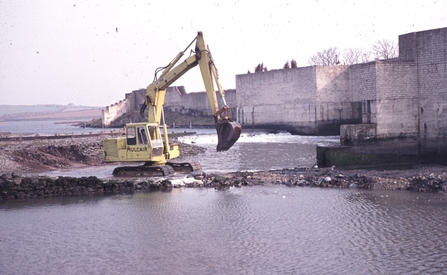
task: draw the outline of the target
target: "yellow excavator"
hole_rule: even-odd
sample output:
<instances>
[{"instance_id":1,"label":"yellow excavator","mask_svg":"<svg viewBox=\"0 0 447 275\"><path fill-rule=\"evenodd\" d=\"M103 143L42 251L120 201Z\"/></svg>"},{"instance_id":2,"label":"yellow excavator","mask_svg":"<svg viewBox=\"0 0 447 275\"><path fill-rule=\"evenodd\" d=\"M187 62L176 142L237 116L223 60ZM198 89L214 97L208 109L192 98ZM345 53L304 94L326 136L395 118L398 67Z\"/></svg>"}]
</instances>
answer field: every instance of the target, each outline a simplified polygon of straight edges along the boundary
<instances>
[{"instance_id":1,"label":"yellow excavator","mask_svg":"<svg viewBox=\"0 0 447 275\"><path fill-rule=\"evenodd\" d=\"M206 43L202 32L198 32L194 40L167 65L156 70L153 82L147 87L145 100L140 110L140 115L143 115L147 107L147 123L130 123L125 125L125 137L108 139L104 140L103 153L105 162L145 162L139 166L122 166L114 169L113 176L162 176L171 174L177 171L193 171L201 169L200 163L177 163L169 161L180 155L180 148L178 144L170 144L163 110L166 94L166 89L185 73L195 66L199 65L210 107L213 114L218 140L217 151L227 151L238 139L242 130L241 125L229 118L229 107L226 102L224 91L220 83L218 73L208 46ZM191 51L191 55L180 64L175 66L187 50L195 43L195 49ZM223 107L219 108L214 82L223 101ZM159 128L163 127L163 135Z\"/></svg>"}]
</instances>

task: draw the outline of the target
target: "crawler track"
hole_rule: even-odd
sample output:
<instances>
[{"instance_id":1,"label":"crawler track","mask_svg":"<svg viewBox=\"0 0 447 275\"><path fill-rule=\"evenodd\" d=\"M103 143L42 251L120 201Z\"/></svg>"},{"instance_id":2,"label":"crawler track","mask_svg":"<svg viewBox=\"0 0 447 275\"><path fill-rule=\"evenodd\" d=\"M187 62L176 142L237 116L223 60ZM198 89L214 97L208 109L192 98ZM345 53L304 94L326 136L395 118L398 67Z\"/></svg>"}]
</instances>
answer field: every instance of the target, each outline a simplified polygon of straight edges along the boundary
<instances>
[{"instance_id":1,"label":"crawler track","mask_svg":"<svg viewBox=\"0 0 447 275\"><path fill-rule=\"evenodd\" d=\"M113 170L113 175L116 177L155 177L166 176L176 173L188 173L202 169L201 165L197 162L179 163L173 162L169 162L165 164L167 165L157 166L146 165L138 166L124 166L118 167Z\"/></svg>"},{"instance_id":2,"label":"crawler track","mask_svg":"<svg viewBox=\"0 0 447 275\"><path fill-rule=\"evenodd\" d=\"M171 166L174 170L175 172L186 173L195 171L203 169L202 168L202 167L199 163L195 162L180 163L172 162L167 162L166 165Z\"/></svg>"},{"instance_id":3,"label":"crawler track","mask_svg":"<svg viewBox=\"0 0 447 275\"><path fill-rule=\"evenodd\" d=\"M116 177L157 177L170 175L174 173L174 169L170 166L166 165L160 166L146 166L142 165L144 166L126 166L118 167L113 170L113 175Z\"/></svg>"}]
</instances>

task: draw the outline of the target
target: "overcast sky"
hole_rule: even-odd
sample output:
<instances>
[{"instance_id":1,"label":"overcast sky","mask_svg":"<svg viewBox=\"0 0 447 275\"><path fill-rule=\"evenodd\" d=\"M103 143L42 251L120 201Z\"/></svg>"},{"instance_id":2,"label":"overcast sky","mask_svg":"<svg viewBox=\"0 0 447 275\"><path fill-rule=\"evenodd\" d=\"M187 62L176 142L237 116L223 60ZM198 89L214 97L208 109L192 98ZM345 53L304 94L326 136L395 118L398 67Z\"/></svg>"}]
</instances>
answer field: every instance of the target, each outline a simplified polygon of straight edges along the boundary
<instances>
[{"instance_id":1,"label":"overcast sky","mask_svg":"<svg viewBox=\"0 0 447 275\"><path fill-rule=\"evenodd\" d=\"M281 69L288 60L295 59L300 67L307 66L309 57L317 52L330 47L368 49L376 40L387 39L397 41L400 34L447 27L447 0L412 1L400 0L365 1L359 0L268 1L230 0L225 1L201 0L160 0L152 1L128 0L124 1L102 0L89 1L81 0L0 0L0 104L69 104L95 106L107 106L124 98L124 94L146 86L152 82L155 68L166 65L193 40L198 31L203 31L212 52L224 89L235 88L235 75L253 71L255 66L262 62L269 69ZM187 92L204 91L203 85L198 68L194 68L173 85L185 85Z\"/></svg>"}]
</instances>

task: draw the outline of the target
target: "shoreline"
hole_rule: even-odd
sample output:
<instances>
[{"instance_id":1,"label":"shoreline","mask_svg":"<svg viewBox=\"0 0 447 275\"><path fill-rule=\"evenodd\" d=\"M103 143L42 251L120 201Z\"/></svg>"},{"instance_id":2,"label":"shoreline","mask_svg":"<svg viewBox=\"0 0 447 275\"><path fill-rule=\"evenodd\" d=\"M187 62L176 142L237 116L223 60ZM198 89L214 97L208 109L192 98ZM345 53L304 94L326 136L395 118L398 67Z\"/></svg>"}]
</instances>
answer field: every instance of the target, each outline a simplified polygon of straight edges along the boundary
<instances>
[{"instance_id":1,"label":"shoreline","mask_svg":"<svg viewBox=\"0 0 447 275\"><path fill-rule=\"evenodd\" d=\"M253 172L238 172L208 174L201 171L194 172L182 178L163 178L129 179L122 178L108 179L103 179L92 176L75 177L59 176L54 177L44 176L22 177L12 173L0 175L0 199L16 199L94 194L98 194L161 191L169 191L175 188L213 188L218 190L263 185L282 185L290 187L309 187L372 190L410 190L408 191L443 193L447 192L447 169L443 167L429 167L429 169L417 169L403 172L395 171L343 170L332 168L300 168Z\"/></svg>"}]
</instances>

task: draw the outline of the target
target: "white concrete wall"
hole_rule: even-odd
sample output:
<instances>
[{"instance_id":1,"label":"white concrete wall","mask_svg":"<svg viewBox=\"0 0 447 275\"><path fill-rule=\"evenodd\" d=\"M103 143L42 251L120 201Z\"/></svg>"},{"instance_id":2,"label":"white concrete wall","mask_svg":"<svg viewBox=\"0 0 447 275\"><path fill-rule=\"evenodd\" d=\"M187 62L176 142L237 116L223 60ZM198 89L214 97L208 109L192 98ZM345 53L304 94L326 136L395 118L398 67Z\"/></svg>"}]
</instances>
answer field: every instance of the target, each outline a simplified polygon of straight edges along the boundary
<instances>
[{"instance_id":1,"label":"white concrete wall","mask_svg":"<svg viewBox=\"0 0 447 275\"><path fill-rule=\"evenodd\" d=\"M108 127L111 123L112 121L130 111L131 110L129 102L127 99L126 99L119 101L119 102L106 107L107 108L102 111L102 120L103 126Z\"/></svg>"},{"instance_id":2,"label":"white concrete wall","mask_svg":"<svg viewBox=\"0 0 447 275\"><path fill-rule=\"evenodd\" d=\"M350 85L350 75L349 66L313 66L300 68L276 70L260 73L237 75L236 82L238 101L238 120L242 125L285 129L296 134L338 134L340 124L347 123L361 122L361 103L352 101L354 91Z\"/></svg>"},{"instance_id":3,"label":"white concrete wall","mask_svg":"<svg viewBox=\"0 0 447 275\"><path fill-rule=\"evenodd\" d=\"M253 125L262 126L282 125L282 127L291 127L306 128L308 133L317 132L316 119L316 82L315 78L316 72L316 67L305 67L285 70L275 70L266 72L241 75L236 76L237 103L238 109L238 121L243 125L249 126Z\"/></svg>"},{"instance_id":4,"label":"white concrete wall","mask_svg":"<svg viewBox=\"0 0 447 275\"><path fill-rule=\"evenodd\" d=\"M381 138L405 136L406 137L417 136L418 132L418 94L416 64L413 62L390 62L378 61L376 64L376 83L377 105L377 136Z\"/></svg>"}]
</instances>

